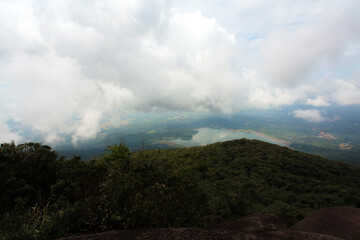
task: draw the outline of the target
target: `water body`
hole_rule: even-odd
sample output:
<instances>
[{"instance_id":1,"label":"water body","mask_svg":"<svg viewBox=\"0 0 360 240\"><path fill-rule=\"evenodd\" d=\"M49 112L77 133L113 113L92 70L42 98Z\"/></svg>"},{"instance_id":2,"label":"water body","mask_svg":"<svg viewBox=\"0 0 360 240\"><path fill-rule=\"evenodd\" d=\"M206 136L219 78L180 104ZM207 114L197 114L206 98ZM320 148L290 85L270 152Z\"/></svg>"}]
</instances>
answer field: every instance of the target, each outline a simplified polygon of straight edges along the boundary
<instances>
[{"instance_id":1,"label":"water body","mask_svg":"<svg viewBox=\"0 0 360 240\"><path fill-rule=\"evenodd\" d=\"M194 135L191 140L178 139L170 140L171 142L184 147L198 146L202 146L213 143L217 142L221 142L238 139L242 139L242 138L259 140L270 143L275 144L282 146L286 145L282 143L269 138L257 134L252 132L238 131L233 131L228 129L218 128L210 128L208 127L206 128L195 129L199 132Z\"/></svg>"}]
</instances>

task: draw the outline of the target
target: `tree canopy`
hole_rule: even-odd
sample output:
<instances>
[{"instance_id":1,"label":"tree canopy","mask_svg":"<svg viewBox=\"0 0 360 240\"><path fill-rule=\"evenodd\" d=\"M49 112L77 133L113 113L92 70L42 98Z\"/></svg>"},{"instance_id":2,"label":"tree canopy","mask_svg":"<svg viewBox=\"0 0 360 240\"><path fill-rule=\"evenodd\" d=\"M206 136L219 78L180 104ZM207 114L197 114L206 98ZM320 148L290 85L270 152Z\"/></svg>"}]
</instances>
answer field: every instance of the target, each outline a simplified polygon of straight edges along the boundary
<instances>
[{"instance_id":1,"label":"tree canopy","mask_svg":"<svg viewBox=\"0 0 360 240\"><path fill-rule=\"evenodd\" d=\"M254 213L273 213L280 216L284 216L295 222L303 218L316 209L333 206L346 205L360 207L360 169L346 164L330 161L318 156L303 153L259 141L242 139L199 147L168 150L153 150L133 152L124 144L107 146L108 153L101 157L84 162L77 155L70 159L61 158L48 146L37 143L16 144L12 142L1 144L0 151L0 212L0 239L54 239L75 234L99 232L108 230L169 227L200 227L209 224L216 219L222 220L235 218Z\"/></svg>"}]
</instances>

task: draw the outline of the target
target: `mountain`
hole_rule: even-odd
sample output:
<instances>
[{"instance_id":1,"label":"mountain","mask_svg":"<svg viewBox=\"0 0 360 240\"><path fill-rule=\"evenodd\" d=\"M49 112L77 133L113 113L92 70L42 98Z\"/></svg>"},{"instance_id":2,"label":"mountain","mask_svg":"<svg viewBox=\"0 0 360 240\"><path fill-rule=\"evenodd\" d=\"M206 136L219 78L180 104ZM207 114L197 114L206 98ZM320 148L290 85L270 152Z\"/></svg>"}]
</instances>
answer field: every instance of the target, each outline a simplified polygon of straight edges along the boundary
<instances>
[{"instance_id":1,"label":"mountain","mask_svg":"<svg viewBox=\"0 0 360 240\"><path fill-rule=\"evenodd\" d=\"M288 225L293 225L319 209L338 206L360 207L360 168L343 163L331 161L318 156L295 151L291 149L255 140L242 139L212 144L206 146L164 150L152 150L132 152L124 144L109 146L106 154L96 159L84 162L77 157L70 159L60 158L50 147L36 143L31 143L16 145L12 143L2 144L0 150L0 192L0 213L3 217L0 221L0 235L7 239L53 239L80 234L85 234L115 230L168 228L166 227L188 228L212 226L222 221L236 219L255 214L273 214L285 220ZM161 230L166 235L170 230ZM192 234L191 230L180 230Z\"/></svg>"}]
</instances>

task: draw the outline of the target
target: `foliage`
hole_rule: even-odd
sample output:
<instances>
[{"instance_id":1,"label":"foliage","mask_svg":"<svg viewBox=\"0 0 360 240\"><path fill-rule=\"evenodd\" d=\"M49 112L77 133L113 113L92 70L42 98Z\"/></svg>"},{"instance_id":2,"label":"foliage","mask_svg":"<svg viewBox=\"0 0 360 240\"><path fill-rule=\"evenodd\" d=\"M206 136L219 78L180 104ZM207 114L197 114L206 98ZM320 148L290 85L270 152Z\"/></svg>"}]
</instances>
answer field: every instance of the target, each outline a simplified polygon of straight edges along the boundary
<instances>
[{"instance_id":1,"label":"foliage","mask_svg":"<svg viewBox=\"0 0 360 240\"><path fill-rule=\"evenodd\" d=\"M169 150L155 150L132 152L124 143L107 147L108 153L102 157L85 162L76 156L70 159L58 158L57 154L49 147L38 143L29 143L17 145L13 143L3 143L0 148L0 215L0 240L9 239L54 239L81 233L89 233L115 229L125 229L171 227L185 227L204 226L206 219L230 219L254 213L267 212L287 217L295 222L318 208L342 205L360 206L360 169L356 167L259 141L243 139L199 147Z\"/></svg>"},{"instance_id":2,"label":"foliage","mask_svg":"<svg viewBox=\"0 0 360 240\"><path fill-rule=\"evenodd\" d=\"M260 212L268 212L287 217L295 222L305 217L312 211L320 208L343 205L348 205L360 207L360 169L350 165L338 162L330 161L318 156L303 153L286 148L254 140L241 139L227 142L211 144L204 147L195 147L171 150L151 150L147 152L149 160L162 166L170 166L178 171L182 171L197 178L200 186L208 196L210 207L213 214L223 219L234 218Z\"/></svg>"},{"instance_id":3,"label":"foliage","mask_svg":"<svg viewBox=\"0 0 360 240\"><path fill-rule=\"evenodd\" d=\"M5 239L53 239L78 233L87 233L115 229L192 226L200 226L202 222L202 216L208 211L205 196L191 177L178 175L172 170L161 170L143 157L133 158L129 149L124 144L108 146L109 153L100 159L83 162L78 156L68 160L57 157L50 147L39 144L30 143L19 145L5 143L1 145L0 151L1 163L1 206L0 235Z\"/></svg>"}]
</instances>

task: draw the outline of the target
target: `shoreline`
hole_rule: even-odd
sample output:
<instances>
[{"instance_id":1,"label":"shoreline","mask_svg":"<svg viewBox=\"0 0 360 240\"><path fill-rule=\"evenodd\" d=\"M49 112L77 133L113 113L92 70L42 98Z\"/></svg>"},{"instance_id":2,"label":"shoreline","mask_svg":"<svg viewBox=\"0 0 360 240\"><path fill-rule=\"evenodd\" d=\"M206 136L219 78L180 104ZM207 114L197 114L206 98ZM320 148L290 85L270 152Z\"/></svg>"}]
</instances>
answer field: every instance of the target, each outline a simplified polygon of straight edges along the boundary
<instances>
[{"instance_id":1,"label":"shoreline","mask_svg":"<svg viewBox=\"0 0 360 240\"><path fill-rule=\"evenodd\" d=\"M261 141L265 141L271 143L276 144L280 146L284 146L290 148L290 144L292 143L284 140L281 140L277 138L264 133L249 129L233 129L227 128L227 130L229 130L233 132L239 132L250 133L255 135L259 137L266 138ZM180 138L176 139L164 139L156 142L161 143L162 143L167 145L173 147L177 145L181 145L178 143L172 142L172 140L177 140L190 141L193 139L183 139ZM218 129L218 127L214 126L209 126L204 128L213 128ZM193 129L196 131L199 132L199 130L202 128ZM226 128L219 128L222 129L226 130ZM270 140L270 142L265 140L265 139ZM199 145L193 145L196 146L201 146ZM197 134L197 133L192 136L192 137ZM211 143L206 143L209 144Z\"/></svg>"},{"instance_id":2,"label":"shoreline","mask_svg":"<svg viewBox=\"0 0 360 240\"><path fill-rule=\"evenodd\" d=\"M250 132L255 134L259 136L261 136L276 142L283 144L287 147L289 147L290 143L286 141L281 140L277 138L273 137L263 133L252 130L250 130Z\"/></svg>"},{"instance_id":3,"label":"shoreline","mask_svg":"<svg viewBox=\"0 0 360 240\"><path fill-rule=\"evenodd\" d=\"M234 130L236 129L231 129L231 131L235 131L233 132L240 131L245 132L252 133L259 136L263 137L278 143L285 145L287 147L289 147L290 143L286 141L282 140L279 139L268 135L264 133L258 132L254 130L248 130L238 129Z\"/></svg>"}]
</instances>

